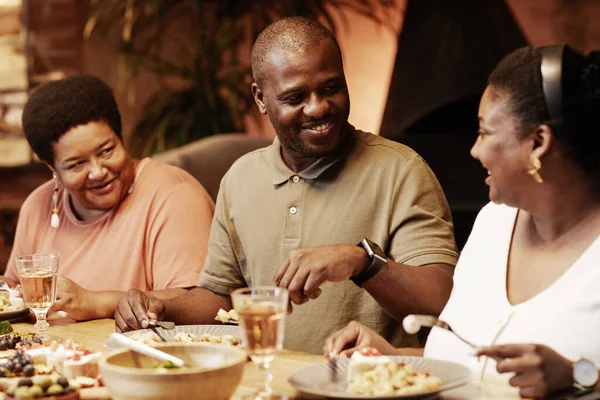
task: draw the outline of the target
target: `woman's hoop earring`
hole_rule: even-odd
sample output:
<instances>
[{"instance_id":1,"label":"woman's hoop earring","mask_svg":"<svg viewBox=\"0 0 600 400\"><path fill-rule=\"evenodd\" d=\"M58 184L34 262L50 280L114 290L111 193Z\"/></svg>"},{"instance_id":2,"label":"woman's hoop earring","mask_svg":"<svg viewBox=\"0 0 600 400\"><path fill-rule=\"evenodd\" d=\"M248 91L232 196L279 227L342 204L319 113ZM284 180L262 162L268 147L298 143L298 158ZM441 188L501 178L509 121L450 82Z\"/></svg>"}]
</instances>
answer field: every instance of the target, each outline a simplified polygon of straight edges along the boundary
<instances>
[{"instance_id":1,"label":"woman's hoop earring","mask_svg":"<svg viewBox=\"0 0 600 400\"><path fill-rule=\"evenodd\" d=\"M51 218L51 226L55 229L59 227L60 223L60 219L58 213L58 180L56 175L57 174L53 172L54 186L53 194L52 196L53 206Z\"/></svg>"}]
</instances>

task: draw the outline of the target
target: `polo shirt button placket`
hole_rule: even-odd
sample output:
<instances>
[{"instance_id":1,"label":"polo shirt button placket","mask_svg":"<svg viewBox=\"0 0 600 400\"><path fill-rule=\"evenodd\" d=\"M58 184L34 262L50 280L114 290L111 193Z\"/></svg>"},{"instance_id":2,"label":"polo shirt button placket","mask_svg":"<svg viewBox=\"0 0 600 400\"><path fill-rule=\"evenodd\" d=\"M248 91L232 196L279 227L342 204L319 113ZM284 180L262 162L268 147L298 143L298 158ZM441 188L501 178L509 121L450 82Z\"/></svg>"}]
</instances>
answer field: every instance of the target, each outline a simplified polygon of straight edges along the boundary
<instances>
[{"instance_id":1,"label":"polo shirt button placket","mask_svg":"<svg viewBox=\"0 0 600 400\"><path fill-rule=\"evenodd\" d=\"M289 211L290 211L291 214L296 214L297 212L297 208L295 207L290 207Z\"/></svg>"},{"instance_id":2,"label":"polo shirt button placket","mask_svg":"<svg viewBox=\"0 0 600 400\"><path fill-rule=\"evenodd\" d=\"M293 176L292 180L294 183L298 183L300 181L300 177L298 176Z\"/></svg>"}]
</instances>

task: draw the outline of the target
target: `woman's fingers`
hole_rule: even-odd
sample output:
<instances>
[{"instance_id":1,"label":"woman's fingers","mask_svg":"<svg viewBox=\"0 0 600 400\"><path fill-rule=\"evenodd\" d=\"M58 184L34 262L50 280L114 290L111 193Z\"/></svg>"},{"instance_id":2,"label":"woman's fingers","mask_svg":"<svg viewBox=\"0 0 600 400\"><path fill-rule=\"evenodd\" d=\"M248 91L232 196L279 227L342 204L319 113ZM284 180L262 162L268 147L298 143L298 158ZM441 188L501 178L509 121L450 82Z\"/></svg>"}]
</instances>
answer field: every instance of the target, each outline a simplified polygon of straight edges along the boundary
<instances>
[{"instance_id":1,"label":"woman's fingers","mask_svg":"<svg viewBox=\"0 0 600 400\"><path fill-rule=\"evenodd\" d=\"M349 347L354 347L359 336L360 331L358 325L353 321L343 328L334 333L327 338L324 350L326 356L331 355L335 356L340 354L343 350Z\"/></svg>"},{"instance_id":2,"label":"woman's fingers","mask_svg":"<svg viewBox=\"0 0 600 400\"><path fill-rule=\"evenodd\" d=\"M504 345L499 345L483 347L479 348L476 353L476 356L486 356L494 358L511 358L520 357L527 353L534 353L536 350L536 345L532 344L502 344Z\"/></svg>"}]
</instances>

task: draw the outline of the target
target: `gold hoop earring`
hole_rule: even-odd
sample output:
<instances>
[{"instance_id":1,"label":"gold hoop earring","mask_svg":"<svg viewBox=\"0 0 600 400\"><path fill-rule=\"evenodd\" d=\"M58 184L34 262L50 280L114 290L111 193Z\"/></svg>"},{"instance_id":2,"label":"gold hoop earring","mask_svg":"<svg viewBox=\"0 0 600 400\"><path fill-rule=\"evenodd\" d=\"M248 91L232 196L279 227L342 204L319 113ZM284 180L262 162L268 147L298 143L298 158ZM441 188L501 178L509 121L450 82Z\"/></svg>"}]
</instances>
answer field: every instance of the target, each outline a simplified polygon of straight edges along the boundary
<instances>
[{"instance_id":1,"label":"gold hoop earring","mask_svg":"<svg viewBox=\"0 0 600 400\"><path fill-rule=\"evenodd\" d=\"M58 214L58 210L57 206L58 202L58 180L56 175L57 174L53 172L54 186L53 194L52 196L53 206L51 218L51 227L55 228L55 229L59 227L60 223L60 219Z\"/></svg>"},{"instance_id":2,"label":"gold hoop earring","mask_svg":"<svg viewBox=\"0 0 600 400\"><path fill-rule=\"evenodd\" d=\"M540 174L539 175L539 171L541 168L541 162L539 158L534 156L531 156L531 158L532 168L526 172L538 183L543 183L543 180Z\"/></svg>"}]
</instances>

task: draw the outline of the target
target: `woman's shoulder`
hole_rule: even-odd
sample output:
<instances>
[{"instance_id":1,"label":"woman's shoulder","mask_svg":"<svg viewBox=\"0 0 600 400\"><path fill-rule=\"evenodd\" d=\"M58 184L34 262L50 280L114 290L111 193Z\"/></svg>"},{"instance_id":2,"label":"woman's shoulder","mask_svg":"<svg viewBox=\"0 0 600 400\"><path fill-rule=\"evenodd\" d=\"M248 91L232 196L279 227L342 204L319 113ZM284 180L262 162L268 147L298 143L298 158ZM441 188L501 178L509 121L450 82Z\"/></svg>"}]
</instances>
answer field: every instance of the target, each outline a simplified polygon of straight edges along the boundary
<instances>
[{"instance_id":1,"label":"woman's shoulder","mask_svg":"<svg viewBox=\"0 0 600 400\"><path fill-rule=\"evenodd\" d=\"M150 158L146 158L141 160L138 168L136 180L147 182L154 186L160 185L161 189L172 187L184 183L201 186L200 182L191 175L191 174L179 167L163 163L159 161Z\"/></svg>"},{"instance_id":2,"label":"woman's shoulder","mask_svg":"<svg viewBox=\"0 0 600 400\"><path fill-rule=\"evenodd\" d=\"M51 203L54 186L54 180L49 180L41 185L31 192L24 202L21 208L22 212L26 211L44 209L51 209Z\"/></svg>"},{"instance_id":3,"label":"woman's shoulder","mask_svg":"<svg viewBox=\"0 0 600 400\"><path fill-rule=\"evenodd\" d=\"M210 197L205 189L198 180L186 171L178 167L160 162L149 158L141 160L136 173L133 190L143 192L146 194L153 193L159 197L168 197L170 193L179 189L187 192L196 193L198 197Z\"/></svg>"}]
</instances>

